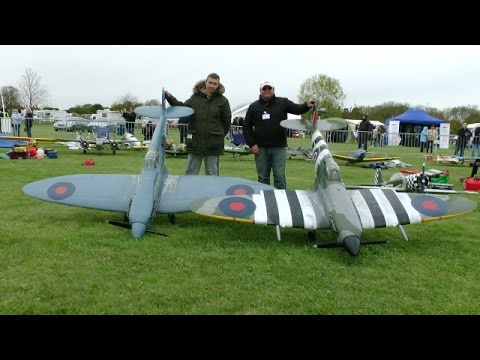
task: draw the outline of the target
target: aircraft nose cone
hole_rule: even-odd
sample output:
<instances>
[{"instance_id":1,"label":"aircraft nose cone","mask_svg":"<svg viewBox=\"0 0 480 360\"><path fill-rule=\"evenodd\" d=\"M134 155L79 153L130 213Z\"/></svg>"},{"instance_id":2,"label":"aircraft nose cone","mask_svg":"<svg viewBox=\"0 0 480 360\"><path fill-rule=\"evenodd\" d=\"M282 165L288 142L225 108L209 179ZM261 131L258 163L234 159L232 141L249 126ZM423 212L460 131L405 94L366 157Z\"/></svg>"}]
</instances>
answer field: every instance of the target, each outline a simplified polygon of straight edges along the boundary
<instances>
[{"instance_id":1,"label":"aircraft nose cone","mask_svg":"<svg viewBox=\"0 0 480 360\"><path fill-rule=\"evenodd\" d=\"M347 250L351 255L356 256L359 254L360 250L360 241L359 237L351 235L346 237L343 240L344 245Z\"/></svg>"},{"instance_id":2,"label":"aircraft nose cone","mask_svg":"<svg viewBox=\"0 0 480 360\"><path fill-rule=\"evenodd\" d=\"M145 224L137 222L136 222L131 225L131 231L133 238L137 239L142 237L144 234L146 230L146 228Z\"/></svg>"}]
</instances>

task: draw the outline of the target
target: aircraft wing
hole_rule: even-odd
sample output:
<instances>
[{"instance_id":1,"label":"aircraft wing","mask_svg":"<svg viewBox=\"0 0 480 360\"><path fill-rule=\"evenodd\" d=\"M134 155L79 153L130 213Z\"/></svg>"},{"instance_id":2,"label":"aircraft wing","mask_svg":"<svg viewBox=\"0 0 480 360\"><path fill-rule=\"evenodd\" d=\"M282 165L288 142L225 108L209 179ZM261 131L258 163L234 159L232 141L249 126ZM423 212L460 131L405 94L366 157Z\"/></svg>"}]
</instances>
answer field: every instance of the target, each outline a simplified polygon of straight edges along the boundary
<instances>
[{"instance_id":1,"label":"aircraft wing","mask_svg":"<svg viewBox=\"0 0 480 360\"><path fill-rule=\"evenodd\" d=\"M168 175L164 184L157 209L157 213L168 213L187 212L191 211L190 204L201 199L218 197L232 195L249 195L254 193L258 193L262 190L270 190L274 187L259 182L239 178L218 176L190 175Z\"/></svg>"},{"instance_id":2,"label":"aircraft wing","mask_svg":"<svg viewBox=\"0 0 480 360\"><path fill-rule=\"evenodd\" d=\"M128 209L129 201L133 195L137 181L138 183L138 175L100 174L81 174L77 175L71 175L49 178L31 183L23 187L24 193L35 198L46 201L62 204L96 209L126 212Z\"/></svg>"},{"instance_id":3,"label":"aircraft wing","mask_svg":"<svg viewBox=\"0 0 480 360\"><path fill-rule=\"evenodd\" d=\"M224 152L229 153L237 154L242 155L247 155L251 154L250 149L247 144L242 146L224 146Z\"/></svg>"},{"instance_id":4,"label":"aircraft wing","mask_svg":"<svg viewBox=\"0 0 480 360\"><path fill-rule=\"evenodd\" d=\"M331 229L329 219L319 198L312 191L292 190L270 190L248 196L231 196L209 199L201 199L191 203L191 210L202 215L228 220L247 222L257 224L266 224L309 229ZM476 202L457 196L437 195L406 193L399 193L391 189L381 188L377 189L368 189L348 190L354 205L360 217L363 229L389 227L445 219L463 214L476 208Z\"/></svg>"},{"instance_id":5,"label":"aircraft wing","mask_svg":"<svg viewBox=\"0 0 480 360\"><path fill-rule=\"evenodd\" d=\"M320 131L328 131L339 130L345 128L347 124L345 120L341 118L329 118L327 119L322 119L317 121L316 126ZM303 119L287 119L280 122L281 126L292 130L303 131L313 131L314 127L311 122L311 120Z\"/></svg>"},{"instance_id":6,"label":"aircraft wing","mask_svg":"<svg viewBox=\"0 0 480 360\"><path fill-rule=\"evenodd\" d=\"M387 157L389 156L381 157L366 157L361 160L358 159L354 157L336 154L332 154L332 157L339 160L344 160L352 163L357 162L367 162L386 161L400 159L400 157Z\"/></svg>"},{"instance_id":7,"label":"aircraft wing","mask_svg":"<svg viewBox=\"0 0 480 360\"><path fill-rule=\"evenodd\" d=\"M11 136L2 136L0 139L11 140L15 141L16 140L44 142L50 142L69 141L75 141L71 139L51 138L29 137L25 137L19 136L21 137Z\"/></svg>"},{"instance_id":8,"label":"aircraft wing","mask_svg":"<svg viewBox=\"0 0 480 360\"><path fill-rule=\"evenodd\" d=\"M391 189L379 188L377 189L366 189L350 190L351 197L359 214L364 229L369 228L376 228L387 227L432 221L445 219L461 215L475 209L477 204L473 201L460 196L440 195L434 195L422 193L401 193Z\"/></svg>"}]
</instances>

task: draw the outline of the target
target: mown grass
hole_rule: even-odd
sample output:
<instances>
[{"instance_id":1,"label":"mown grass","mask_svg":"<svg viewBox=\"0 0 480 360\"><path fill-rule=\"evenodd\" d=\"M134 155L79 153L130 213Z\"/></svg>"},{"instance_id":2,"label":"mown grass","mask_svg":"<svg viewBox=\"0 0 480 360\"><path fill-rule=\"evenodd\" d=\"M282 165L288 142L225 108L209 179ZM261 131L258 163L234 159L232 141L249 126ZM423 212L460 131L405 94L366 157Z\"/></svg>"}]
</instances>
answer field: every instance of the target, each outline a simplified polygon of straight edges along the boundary
<instances>
[{"instance_id":1,"label":"mown grass","mask_svg":"<svg viewBox=\"0 0 480 360\"><path fill-rule=\"evenodd\" d=\"M132 150L122 150L113 155L107 150L100 155L95 152L84 155L60 145L47 145L60 151L57 159L33 160L0 160L0 187L2 194L0 257L0 314L477 314L480 310L477 300L480 296L478 262L480 251L478 235L478 209L468 215L450 220L404 227L410 239L406 242L398 229L365 230L363 240L388 240L386 245L363 246L359 256L354 258L341 249L315 249L302 229L282 229L282 241L276 241L275 228L215 220L192 214L177 214L175 225L170 224L166 216L156 216L152 229L167 234L167 238L150 234L137 241L132 240L129 231L107 224L108 220L122 220L124 214L65 206L40 201L24 195L21 188L26 184L46 177L80 173L140 173L145 152ZM301 159L290 159L287 164L288 188L309 189L313 182L313 163ZM253 156L242 156L239 161L229 154L221 157L221 174L256 180ZM417 148L387 147L372 151L400 156L414 167L420 169L423 159ZM372 182L373 170L340 164L344 183ZM427 164L427 168L449 169L451 182L458 191L463 188L458 178L470 175L471 167ZM167 166L171 174L183 174L186 158L167 156ZM330 144L333 151L353 150L353 144ZM289 139L290 147L308 146L308 139ZM97 163L92 168L81 165L85 158L93 158ZM330 232L317 232L325 241L330 239ZM383 178L387 178L397 170L385 170ZM470 197L478 201L478 194Z\"/></svg>"}]
</instances>

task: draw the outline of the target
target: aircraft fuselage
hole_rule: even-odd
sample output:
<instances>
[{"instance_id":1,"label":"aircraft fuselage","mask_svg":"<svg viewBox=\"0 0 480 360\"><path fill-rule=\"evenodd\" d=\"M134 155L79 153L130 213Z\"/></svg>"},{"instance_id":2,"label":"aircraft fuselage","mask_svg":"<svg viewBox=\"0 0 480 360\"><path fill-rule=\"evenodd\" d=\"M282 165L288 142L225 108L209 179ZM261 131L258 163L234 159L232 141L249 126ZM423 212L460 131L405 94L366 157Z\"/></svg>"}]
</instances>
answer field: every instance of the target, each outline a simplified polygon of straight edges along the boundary
<instances>
[{"instance_id":1,"label":"aircraft fuselage","mask_svg":"<svg viewBox=\"0 0 480 360\"><path fill-rule=\"evenodd\" d=\"M317 128L312 135L312 147L313 153L312 157L315 162L316 179L315 186L315 190L324 206L332 228L337 235L337 242L345 245L350 253L357 255L360 248L360 237L362 233L362 225L358 213L349 193L346 189L340 176L339 166L334 160L320 131Z\"/></svg>"}]
</instances>

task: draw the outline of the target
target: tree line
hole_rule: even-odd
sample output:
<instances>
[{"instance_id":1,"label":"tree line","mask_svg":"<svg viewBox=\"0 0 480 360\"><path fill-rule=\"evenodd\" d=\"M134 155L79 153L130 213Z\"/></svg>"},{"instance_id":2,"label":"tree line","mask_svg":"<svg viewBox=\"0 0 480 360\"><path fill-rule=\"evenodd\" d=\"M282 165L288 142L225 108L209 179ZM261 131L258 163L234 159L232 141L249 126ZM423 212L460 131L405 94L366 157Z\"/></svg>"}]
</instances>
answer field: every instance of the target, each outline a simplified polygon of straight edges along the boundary
<instances>
[{"instance_id":1,"label":"tree line","mask_svg":"<svg viewBox=\"0 0 480 360\"><path fill-rule=\"evenodd\" d=\"M439 109L432 107L416 106L406 103L399 103L392 101L373 106L356 106L352 108L343 107L346 96L339 80L324 74L317 74L302 82L297 98L301 102L306 101L314 95L317 99L317 107L326 109L325 117L339 117L351 119L361 119L364 114L368 114L369 119L382 121L400 114L410 108L421 108L431 115L451 124L451 131L456 131L463 122L471 123L480 122L480 112L476 105L471 105ZM4 85L1 89L3 95L5 108L10 110L27 106L33 109L58 110L58 108L50 107L49 93L42 81L42 77L31 68L27 68L18 83L18 87ZM119 97L109 108L113 111L121 111L126 108L144 105L160 105L159 99L151 99L142 103L131 92ZM84 104L71 107L67 111L71 113L81 114L91 114L105 108L100 104ZM308 113L302 116L308 117Z\"/></svg>"}]
</instances>

